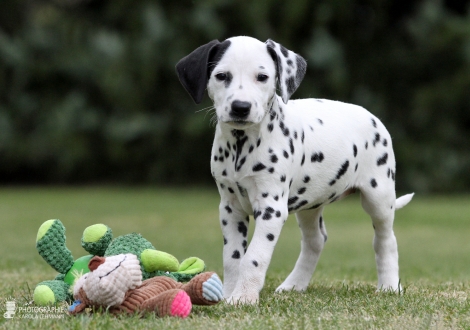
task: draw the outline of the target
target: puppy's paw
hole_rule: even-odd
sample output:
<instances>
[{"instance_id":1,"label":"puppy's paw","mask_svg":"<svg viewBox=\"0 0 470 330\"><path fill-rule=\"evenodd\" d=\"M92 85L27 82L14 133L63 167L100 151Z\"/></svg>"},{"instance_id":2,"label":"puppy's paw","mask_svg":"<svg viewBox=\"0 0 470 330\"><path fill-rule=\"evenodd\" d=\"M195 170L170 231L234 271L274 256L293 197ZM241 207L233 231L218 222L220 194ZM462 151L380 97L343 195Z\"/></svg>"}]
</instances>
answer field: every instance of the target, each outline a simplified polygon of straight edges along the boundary
<instances>
[{"instance_id":1,"label":"puppy's paw","mask_svg":"<svg viewBox=\"0 0 470 330\"><path fill-rule=\"evenodd\" d=\"M294 291L303 292L307 290L308 283L307 285L305 285L297 283L292 283L287 280L286 279L275 291L275 292Z\"/></svg>"},{"instance_id":2,"label":"puppy's paw","mask_svg":"<svg viewBox=\"0 0 470 330\"><path fill-rule=\"evenodd\" d=\"M227 299L226 300L227 303L233 305L254 305L258 303L259 299L259 294L241 294L237 295L233 295Z\"/></svg>"}]
</instances>

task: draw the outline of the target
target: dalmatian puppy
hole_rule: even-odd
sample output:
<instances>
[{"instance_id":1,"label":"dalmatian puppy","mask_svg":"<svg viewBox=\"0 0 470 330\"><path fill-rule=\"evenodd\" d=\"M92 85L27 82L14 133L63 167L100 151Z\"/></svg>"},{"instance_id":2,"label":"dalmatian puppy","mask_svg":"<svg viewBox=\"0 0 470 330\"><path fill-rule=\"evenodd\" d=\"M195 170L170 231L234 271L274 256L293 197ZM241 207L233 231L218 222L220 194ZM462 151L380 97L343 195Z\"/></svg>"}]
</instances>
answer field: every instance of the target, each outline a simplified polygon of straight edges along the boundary
<instances>
[{"instance_id":1,"label":"dalmatian puppy","mask_svg":"<svg viewBox=\"0 0 470 330\"><path fill-rule=\"evenodd\" d=\"M206 88L215 108L216 128L211 158L211 170L220 194L220 223L224 239L223 257L224 271L224 296L230 303L257 303L277 239L289 213L295 213L302 236L300 255L292 272L276 290L306 290L326 241L327 234L322 213L324 207L356 191L360 191L362 206L372 219L375 232L373 243L378 275L378 290L400 290L397 244L393 229L394 211L404 206L411 200L413 193L396 199L395 188L396 169L391 137L380 120L362 107L323 99L310 99L288 100L301 83L306 71L306 61L300 56L271 40L264 43L253 38L241 36L228 39L222 42L215 40L198 48L177 63L176 68L180 82L198 105L202 101ZM249 247L247 241L249 214L254 216L255 230ZM281 95L276 94L277 85Z\"/></svg>"}]
</instances>

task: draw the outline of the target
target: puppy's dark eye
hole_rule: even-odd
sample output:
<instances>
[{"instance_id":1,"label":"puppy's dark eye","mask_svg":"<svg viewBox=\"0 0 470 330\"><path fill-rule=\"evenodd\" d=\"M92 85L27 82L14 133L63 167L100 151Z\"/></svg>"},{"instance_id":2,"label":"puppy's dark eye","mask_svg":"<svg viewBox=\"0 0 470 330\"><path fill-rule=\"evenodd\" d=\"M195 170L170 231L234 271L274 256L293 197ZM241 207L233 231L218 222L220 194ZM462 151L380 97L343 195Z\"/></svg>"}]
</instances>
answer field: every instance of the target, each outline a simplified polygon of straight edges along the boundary
<instances>
[{"instance_id":1,"label":"puppy's dark eye","mask_svg":"<svg viewBox=\"0 0 470 330\"><path fill-rule=\"evenodd\" d=\"M215 75L216 79L220 81L224 81L227 80L227 74L225 73L219 73Z\"/></svg>"},{"instance_id":2,"label":"puppy's dark eye","mask_svg":"<svg viewBox=\"0 0 470 330\"><path fill-rule=\"evenodd\" d=\"M267 75L263 74L258 74L257 79L257 81L262 82L263 82L267 81L268 77Z\"/></svg>"}]
</instances>

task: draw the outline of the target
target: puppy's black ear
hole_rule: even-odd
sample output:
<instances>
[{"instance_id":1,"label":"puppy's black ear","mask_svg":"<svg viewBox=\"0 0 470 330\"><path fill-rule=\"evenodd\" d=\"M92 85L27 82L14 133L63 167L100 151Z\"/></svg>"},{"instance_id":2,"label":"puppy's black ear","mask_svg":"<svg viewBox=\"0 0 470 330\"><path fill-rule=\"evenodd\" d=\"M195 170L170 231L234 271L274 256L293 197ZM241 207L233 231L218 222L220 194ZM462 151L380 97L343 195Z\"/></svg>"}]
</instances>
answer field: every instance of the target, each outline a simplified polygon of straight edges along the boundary
<instances>
[{"instance_id":1,"label":"puppy's black ear","mask_svg":"<svg viewBox=\"0 0 470 330\"><path fill-rule=\"evenodd\" d=\"M287 49L280 44L269 39L266 41L267 49L276 64L278 82L284 104L285 102L286 104L291 96L296 90L305 76L307 64L304 58L297 54Z\"/></svg>"},{"instance_id":2,"label":"puppy's black ear","mask_svg":"<svg viewBox=\"0 0 470 330\"><path fill-rule=\"evenodd\" d=\"M230 44L230 41L219 42L218 40L214 40L201 46L179 61L176 66L176 69L178 77L183 86L197 104L198 104L202 101L212 69L216 66L223 54Z\"/></svg>"}]
</instances>

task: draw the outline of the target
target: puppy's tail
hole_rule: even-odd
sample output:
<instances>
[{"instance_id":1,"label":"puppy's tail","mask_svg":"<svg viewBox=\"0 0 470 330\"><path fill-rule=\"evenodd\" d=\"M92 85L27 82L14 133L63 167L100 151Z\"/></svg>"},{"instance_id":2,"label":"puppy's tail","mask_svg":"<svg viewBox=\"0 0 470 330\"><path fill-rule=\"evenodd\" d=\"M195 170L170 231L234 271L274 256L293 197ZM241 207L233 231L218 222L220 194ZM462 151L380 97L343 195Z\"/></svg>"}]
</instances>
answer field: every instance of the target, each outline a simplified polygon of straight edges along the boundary
<instances>
[{"instance_id":1,"label":"puppy's tail","mask_svg":"<svg viewBox=\"0 0 470 330\"><path fill-rule=\"evenodd\" d=\"M400 197L396 199L395 205L395 209L400 209L407 205L410 202L414 195L414 193L412 193Z\"/></svg>"}]
</instances>

